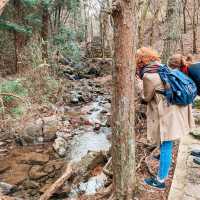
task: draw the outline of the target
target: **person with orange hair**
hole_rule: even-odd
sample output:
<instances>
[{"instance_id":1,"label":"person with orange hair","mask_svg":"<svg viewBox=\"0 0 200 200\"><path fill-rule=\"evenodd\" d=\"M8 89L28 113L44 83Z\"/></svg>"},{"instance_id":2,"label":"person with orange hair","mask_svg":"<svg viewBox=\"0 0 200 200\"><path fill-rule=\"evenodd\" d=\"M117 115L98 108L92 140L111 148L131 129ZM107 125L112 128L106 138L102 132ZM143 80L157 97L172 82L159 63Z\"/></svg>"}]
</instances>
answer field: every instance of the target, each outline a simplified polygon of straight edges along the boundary
<instances>
[{"instance_id":1,"label":"person with orange hair","mask_svg":"<svg viewBox=\"0 0 200 200\"><path fill-rule=\"evenodd\" d=\"M189 133L190 129L194 127L194 120L192 114L192 106L190 105L185 106L175 105L168 104L165 96L159 92L164 90L164 85L159 76L158 71L161 65L160 55L155 50L145 47L141 47L143 48L138 49L135 56L136 60L136 72L139 77L143 80L143 102L147 102L147 136L150 141L159 145L160 145L160 161L159 168L157 176L145 179L144 182L148 185L154 187L158 189L165 189L165 180L168 176L171 164L172 156L173 145L173 141L180 139L185 135Z\"/></svg>"}]
</instances>

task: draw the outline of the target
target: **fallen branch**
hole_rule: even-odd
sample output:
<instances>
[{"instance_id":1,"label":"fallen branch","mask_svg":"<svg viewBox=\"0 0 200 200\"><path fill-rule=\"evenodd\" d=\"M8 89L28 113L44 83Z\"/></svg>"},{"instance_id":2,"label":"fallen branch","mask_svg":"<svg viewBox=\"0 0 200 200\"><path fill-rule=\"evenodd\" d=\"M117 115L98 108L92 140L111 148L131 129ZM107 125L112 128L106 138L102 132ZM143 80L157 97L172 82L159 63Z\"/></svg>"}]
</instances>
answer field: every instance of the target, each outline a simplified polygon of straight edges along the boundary
<instances>
[{"instance_id":1,"label":"fallen branch","mask_svg":"<svg viewBox=\"0 0 200 200\"><path fill-rule=\"evenodd\" d=\"M103 173L108 176L112 177L113 175L108 169L111 163L112 159L112 157L110 157L108 161L104 167L103 169Z\"/></svg>"},{"instance_id":2,"label":"fallen branch","mask_svg":"<svg viewBox=\"0 0 200 200\"><path fill-rule=\"evenodd\" d=\"M65 182L65 181L71 177L73 172L73 168L71 163L69 164L68 164L67 168L63 175L55 182L49 187L46 191L39 199L40 200L47 200L62 186Z\"/></svg>"}]
</instances>

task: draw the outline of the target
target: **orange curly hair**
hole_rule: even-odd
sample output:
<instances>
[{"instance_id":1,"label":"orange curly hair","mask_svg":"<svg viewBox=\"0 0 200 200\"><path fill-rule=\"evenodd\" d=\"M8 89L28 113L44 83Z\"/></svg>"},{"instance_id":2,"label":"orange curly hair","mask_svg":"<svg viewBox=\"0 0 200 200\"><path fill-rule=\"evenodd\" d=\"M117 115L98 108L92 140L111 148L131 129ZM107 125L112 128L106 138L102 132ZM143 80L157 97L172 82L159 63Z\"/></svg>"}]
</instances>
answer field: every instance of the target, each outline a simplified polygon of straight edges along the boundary
<instances>
[{"instance_id":1,"label":"orange curly hair","mask_svg":"<svg viewBox=\"0 0 200 200\"><path fill-rule=\"evenodd\" d=\"M138 49L135 56L136 62L136 67L139 68L140 68L150 63L151 62L157 61L160 62L160 56L157 51L156 51L151 48L145 47L141 47L143 48Z\"/></svg>"}]
</instances>

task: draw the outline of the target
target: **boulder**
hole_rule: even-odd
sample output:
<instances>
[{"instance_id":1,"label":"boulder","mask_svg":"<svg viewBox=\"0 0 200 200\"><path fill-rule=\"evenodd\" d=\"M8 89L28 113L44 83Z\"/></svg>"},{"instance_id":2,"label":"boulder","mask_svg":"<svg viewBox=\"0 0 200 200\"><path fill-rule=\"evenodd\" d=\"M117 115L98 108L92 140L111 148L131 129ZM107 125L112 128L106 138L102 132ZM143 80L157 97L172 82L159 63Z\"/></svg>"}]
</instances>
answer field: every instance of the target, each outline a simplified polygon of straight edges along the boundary
<instances>
[{"instance_id":1,"label":"boulder","mask_svg":"<svg viewBox=\"0 0 200 200\"><path fill-rule=\"evenodd\" d=\"M29 175L30 179L35 180L39 179L47 175L49 173L42 171L43 167L43 166L38 165L34 165L34 167L33 165L29 172Z\"/></svg>"},{"instance_id":2,"label":"boulder","mask_svg":"<svg viewBox=\"0 0 200 200\"><path fill-rule=\"evenodd\" d=\"M41 119L37 119L39 120L29 122L26 124L25 124L23 129L22 130L22 137L25 143L30 143L34 144L39 142L39 140L37 140L43 136L42 128L43 130L43 121Z\"/></svg>"}]
</instances>

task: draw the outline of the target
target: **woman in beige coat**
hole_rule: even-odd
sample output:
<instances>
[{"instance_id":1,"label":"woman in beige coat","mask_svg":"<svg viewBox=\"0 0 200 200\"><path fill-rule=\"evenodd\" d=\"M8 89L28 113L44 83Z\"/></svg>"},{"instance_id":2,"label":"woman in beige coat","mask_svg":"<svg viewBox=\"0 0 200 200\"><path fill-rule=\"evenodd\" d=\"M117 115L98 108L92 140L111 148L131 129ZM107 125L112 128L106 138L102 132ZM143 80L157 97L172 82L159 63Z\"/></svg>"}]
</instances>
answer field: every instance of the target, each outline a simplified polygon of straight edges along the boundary
<instances>
[{"instance_id":1,"label":"woman in beige coat","mask_svg":"<svg viewBox=\"0 0 200 200\"><path fill-rule=\"evenodd\" d=\"M158 92L164 89L163 84L157 71L160 66L160 60L159 56L157 52L149 48L143 47L138 50L136 54L137 73L143 81L143 85L144 95L143 99L147 104L147 136L149 140L160 145L160 164L157 177L153 177L148 179L145 179L145 183L156 188L161 189L165 189L165 180L168 176L172 158L173 141L179 139L190 131L191 128L194 127L194 122L192 114L192 109L191 105L185 106L169 105L163 95Z\"/></svg>"}]
</instances>

